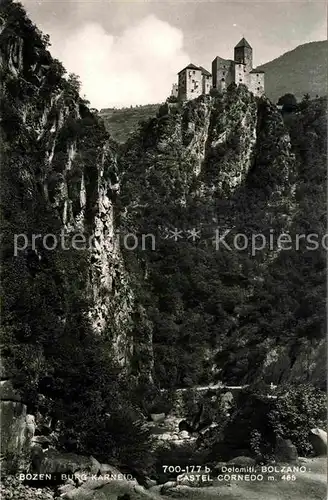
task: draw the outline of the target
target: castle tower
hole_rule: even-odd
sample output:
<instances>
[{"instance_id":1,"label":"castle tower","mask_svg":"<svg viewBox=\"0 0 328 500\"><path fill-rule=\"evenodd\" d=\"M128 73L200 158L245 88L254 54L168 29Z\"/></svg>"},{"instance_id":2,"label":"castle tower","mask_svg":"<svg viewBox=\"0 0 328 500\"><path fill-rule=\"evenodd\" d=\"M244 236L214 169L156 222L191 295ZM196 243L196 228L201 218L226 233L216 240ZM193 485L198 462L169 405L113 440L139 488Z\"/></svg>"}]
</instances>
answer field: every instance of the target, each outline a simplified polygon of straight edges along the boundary
<instances>
[{"instance_id":1,"label":"castle tower","mask_svg":"<svg viewBox=\"0 0 328 500\"><path fill-rule=\"evenodd\" d=\"M219 91L224 90L234 81L234 61L230 60L226 60L218 56L212 61L212 69L213 87Z\"/></svg>"},{"instance_id":2,"label":"castle tower","mask_svg":"<svg viewBox=\"0 0 328 500\"><path fill-rule=\"evenodd\" d=\"M212 77L211 73L201 66L199 68L202 72L202 93L205 95L209 94L212 86Z\"/></svg>"},{"instance_id":3,"label":"castle tower","mask_svg":"<svg viewBox=\"0 0 328 500\"><path fill-rule=\"evenodd\" d=\"M252 48L245 38L242 38L239 43L235 46L234 51L234 61L240 64L244 64L246 72L249 73L253 68L253 53Z\"/></svg>"},{"instance_id":4,"label":"castle tower","mask_svg":"<svg viewBox=\"0 0 328 500\"><path fill-rule=\"evenodd\" d=\"M182 100L189 100L194 99L202 95L202 89L203 85L202 78L202 69L191 63L178 73L178 98Z\"/></svg>"}]
</instances>

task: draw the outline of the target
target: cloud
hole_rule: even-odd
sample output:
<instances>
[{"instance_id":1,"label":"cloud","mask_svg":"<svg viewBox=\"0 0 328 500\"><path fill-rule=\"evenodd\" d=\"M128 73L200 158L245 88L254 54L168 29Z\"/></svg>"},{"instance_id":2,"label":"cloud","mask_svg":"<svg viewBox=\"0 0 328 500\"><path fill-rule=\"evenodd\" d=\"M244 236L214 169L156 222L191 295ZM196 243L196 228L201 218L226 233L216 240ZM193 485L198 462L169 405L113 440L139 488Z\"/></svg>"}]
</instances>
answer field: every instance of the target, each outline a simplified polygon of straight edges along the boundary
<instances>
[{"instance_id":1,"label":"cloud","mask_svg":"<svg viewBox=\"0 0 328 500\"><path fill-rule=\"evenodd\" d=\"M153 15L149 15L133 26L123 31L121 35L115 36L109 33L98 23L87 23L80 27L74 32L70 32L67 37L60 36L55 33L51 36L52 46L51 50L53 55L62 61L68 72L74 72L80 76L82 83L82 92L90 100L91 105L99 109L103 107L124 106L161 102L170 94L172 84L176 81L176 73L185 65L190 62L189 57L183 48L183 35L182 31L159 19Z\"/></svg>"}]
</instances>

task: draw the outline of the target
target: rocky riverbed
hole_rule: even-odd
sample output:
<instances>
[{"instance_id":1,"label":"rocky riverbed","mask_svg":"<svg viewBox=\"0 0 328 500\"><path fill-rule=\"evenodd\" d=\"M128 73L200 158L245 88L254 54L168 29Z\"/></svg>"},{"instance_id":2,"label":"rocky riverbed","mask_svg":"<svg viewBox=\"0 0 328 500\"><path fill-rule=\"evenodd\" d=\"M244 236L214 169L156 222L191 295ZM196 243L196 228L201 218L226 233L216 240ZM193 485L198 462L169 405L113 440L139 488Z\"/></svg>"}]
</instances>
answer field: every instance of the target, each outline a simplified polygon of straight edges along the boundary
<instances>
[{"instance_id":1,"label":"rocky riverbed","mask_svg":"<svg viewBox=\"0 0 328 500\"><path fill-rule=\"evenodd\" d=\"M2 500L13 500L11 499L20 500L54 500L57 496L54 488L46 487L42 487L42 488L25 485L15 476L7 476L2 478L0 486L0 496Z\"/></svg>"},{"instance_id":2,"label":"rocky riverbed","mask_svg":"<svg viewBox=\"0 0 328 500\"><path fill-rule=\"evenodd\" d=\"M162 485L154 485L147 489L135 481L89 480L78 486L69 483L54 488L47 487L39 488L23 485L16 477L10 476L3 479L0 490L2 500L16 499L21 500L142 500L163 500L171 498L182 498L190 500L215 500L219 498L225 500L261 500L265 499L272 500L323 500L326 496L326 484L327 462L326 457L316 457L314 458L300 459L299 470L290 474L285 474L277 472L273 473L274 479L267 474L263 474L263 480L248 481L229 479L222 480L214 479L210 484L201 486L196 481L193 487L190 482L170 481ZM274 466L281 470L288 465Z\"/></svg>"}]
</instances>

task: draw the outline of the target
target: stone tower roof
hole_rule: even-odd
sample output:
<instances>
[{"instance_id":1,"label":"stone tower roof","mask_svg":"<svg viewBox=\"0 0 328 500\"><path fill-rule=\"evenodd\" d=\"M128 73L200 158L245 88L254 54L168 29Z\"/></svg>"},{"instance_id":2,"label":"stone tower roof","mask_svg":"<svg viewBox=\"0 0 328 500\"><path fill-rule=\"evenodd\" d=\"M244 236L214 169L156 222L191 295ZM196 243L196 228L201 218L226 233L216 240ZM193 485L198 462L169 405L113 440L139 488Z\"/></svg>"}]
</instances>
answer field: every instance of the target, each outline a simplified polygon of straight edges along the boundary
<instances>
[{"instance_id":1,"label":"stone tower roof","mask_svg":"<svg viewBox=\"0 0 328 500\"><path fill-rule=\"evenodd\" d=\"M211 76L211 73L207 70L201 66L199 66L199 68L202 72L203 75L207 76Z\"/></svg>"},{"instance_id":2,"label":"stone tower roof","mask_svg":"<svg viewBox=\"0 0 328 500\"><path fill-rule=\"evenodd\" d=\"M183 71L187 70L188 69L199 70L200 68L191 63L189 64L178 73L179 74Z\"/></svg>"},{"instance_id":3,"label":"stone tower roof","mask_svg":"<svg viewBox=\"0 0 328 500\"><path fill-rule=\"evenodd\" d=\"M243 37L240 41L235 47L236 48L244 47L251 48L252 48L245 38Z\"/></svg>"}]
</instances>

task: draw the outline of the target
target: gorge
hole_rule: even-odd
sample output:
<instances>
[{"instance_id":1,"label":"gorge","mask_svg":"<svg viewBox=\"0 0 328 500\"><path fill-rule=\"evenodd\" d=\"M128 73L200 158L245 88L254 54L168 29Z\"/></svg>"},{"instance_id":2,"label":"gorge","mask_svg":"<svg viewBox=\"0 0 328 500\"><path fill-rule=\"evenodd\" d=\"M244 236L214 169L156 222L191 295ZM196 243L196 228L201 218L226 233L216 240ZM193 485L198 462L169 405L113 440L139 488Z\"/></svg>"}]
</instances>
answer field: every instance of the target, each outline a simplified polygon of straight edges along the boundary
<instances>
[{"instance_id":1,"label":"gorge","mask_svg":"<svg viewBox=\"0 0 328 500\"><path fill-rule=\"evenodd\" d=\"M29 20L21 5L7 0L1 6L1 80L2 327L1 407L2 417L2 466L10 474L56 463L57 452L73 456L95 456L97 470L108 463L146 485L146 478L161 481L163 461L207 465L246 455L250 460L272 458L277 436L292 440L301 456L311 456L310 429L325 426L326 356L325 327L327 98L301 101L296 112L283 115L267 97L256 97L244 86L231 85L225 92L214 92L183 104L168 101L123 144L113 141L97 111L80 95L78 77L67 74L61 63L50 55L48 38ZM194 438L200 446L179 451L176 446L155 453L150 444L152 433L161 434L165 424L154 431L157 415L175 413L184 389L185 401L178 418L192 418L201 402L195 396L198 386L209 387L203 403L209 433ZM221 385L240 387L227 410ZM32 444L39 446L40 464L30 464ZM63 233L67 246L50 247L50 240L60 242ZM268 398L270 384L278 385L274 398ZM15 248L18 235L25 235L25 244ZM147 498L145 492L126 498Z\"/></svg>"}]
</instances>

